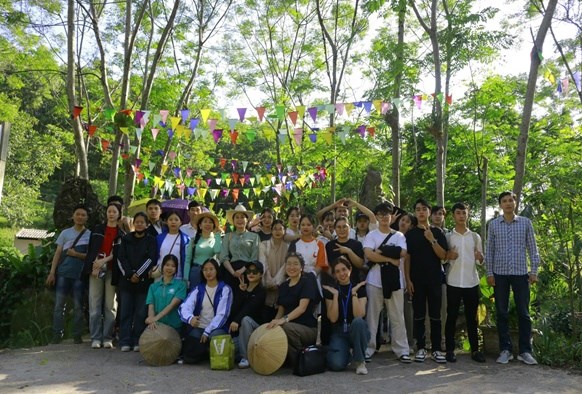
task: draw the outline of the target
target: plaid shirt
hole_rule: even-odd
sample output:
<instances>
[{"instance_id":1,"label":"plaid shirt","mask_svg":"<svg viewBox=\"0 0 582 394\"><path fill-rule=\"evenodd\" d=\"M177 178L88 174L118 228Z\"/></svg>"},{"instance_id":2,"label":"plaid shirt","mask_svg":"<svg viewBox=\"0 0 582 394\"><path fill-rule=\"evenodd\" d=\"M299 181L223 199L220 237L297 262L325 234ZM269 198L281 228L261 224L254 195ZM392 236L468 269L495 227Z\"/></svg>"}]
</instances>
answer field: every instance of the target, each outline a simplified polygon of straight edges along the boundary
<instances>
[{"instance_id":1,"label":"plaid shirt","mask_svg":"<svg viewBox=\"0 0 582 394\"><path fill-rule=\"evenodd\" d=\"M494 273L498 275L524 275L528 274L528 269L526 255L526 249L531 263L531 274L537 275L538 267L540 263L540 259L536 243L534 231L531 221L527 218L516 215L511 222L505 222L503 215L491 221L489 225L488 235L485 259L485 263L487 271L487 276L493 276Z\"/></svg>"}]
</instances>

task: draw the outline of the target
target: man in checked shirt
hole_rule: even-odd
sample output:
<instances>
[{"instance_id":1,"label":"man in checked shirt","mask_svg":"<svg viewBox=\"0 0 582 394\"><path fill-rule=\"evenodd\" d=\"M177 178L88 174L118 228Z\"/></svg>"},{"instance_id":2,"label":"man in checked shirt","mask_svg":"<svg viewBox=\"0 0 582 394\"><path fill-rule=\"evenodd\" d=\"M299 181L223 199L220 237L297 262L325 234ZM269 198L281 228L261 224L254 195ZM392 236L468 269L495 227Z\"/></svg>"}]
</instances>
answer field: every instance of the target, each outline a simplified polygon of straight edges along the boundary
<instances>
[{"instance_id":1,"label":"man in checked shirt","mask_svg":"<svg viewBox=\"0 0 582 394\"><path fill-rule=\"evenodd\" d=\"M487 272L487 281L490 286L494 286L494 290L500 351L497 363L505 364L513 359L511 339L509 333L508 316L510 287L513 291L518 315L519 337L519 352L518 359L528 365L534 365L538 363L532 355L531 334L531 319L529 314L530 292L529 286L537 282L537 276L540 259L536 243L534 231L531 221L527 218L515 214L516 202L516 195L509 190L500 194L498 200L503 214L491 221L489 225L485 261ZM528 272L526 252L529 256L531 268Z\"/></svg>"}]
</instances>

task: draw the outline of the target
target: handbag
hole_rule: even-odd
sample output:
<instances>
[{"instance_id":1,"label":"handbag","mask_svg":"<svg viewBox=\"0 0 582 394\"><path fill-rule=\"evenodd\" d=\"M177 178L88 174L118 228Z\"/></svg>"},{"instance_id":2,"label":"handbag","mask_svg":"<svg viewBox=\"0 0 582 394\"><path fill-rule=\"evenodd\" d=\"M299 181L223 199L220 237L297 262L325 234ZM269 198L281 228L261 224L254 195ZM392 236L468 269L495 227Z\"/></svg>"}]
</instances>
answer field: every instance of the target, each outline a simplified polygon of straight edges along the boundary
<instances>
[{"instance_id":1,"label":"handbag","mask_svg":"<svg viewBox=\"0 0 582 394\"><path fill-rule=\"evenodd\" d=\"M233 339L230 335L218 335L211 338L210 343L210 366L212 370L230 370L234 368L235 352L235 347Z\"/></svg>"},{"instance_id":2,"label":"handbag","mask_svg":"<svg viewBox=\"0 0 582 394\"><path fill-rule=\"evenodd\" d=\"M400 272L399 268L390 263L386 264L381 264L380 267L383 296L386 299L390 299L392 292L400 289ZM390 258L399 259L402 248L398 246L391 245L387 245L387 243L394 233L390 233L379 246L382 255Z\"/></svg>"},{"instance_id":3,"label":"handbag","mask_svg":"<svg viewBox=\"0 0 582 394\"><path fill-rule=\"evenodd\" d=\"M326 368L326 358L325 351L320 347L314 346L310 346L298 351L298 355L293 374L302 377L325 372Z\"/></svg>"}]
</instances>

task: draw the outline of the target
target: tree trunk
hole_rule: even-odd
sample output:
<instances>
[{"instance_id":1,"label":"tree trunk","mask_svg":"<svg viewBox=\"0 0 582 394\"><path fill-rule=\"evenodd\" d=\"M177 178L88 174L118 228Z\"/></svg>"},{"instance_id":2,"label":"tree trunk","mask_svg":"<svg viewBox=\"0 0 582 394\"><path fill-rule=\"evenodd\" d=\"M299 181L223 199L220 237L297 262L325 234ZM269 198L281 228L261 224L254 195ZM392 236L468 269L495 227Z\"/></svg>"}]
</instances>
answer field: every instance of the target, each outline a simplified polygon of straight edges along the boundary
<instances>
[{"instance_id":1,"label":"tree trunk","mask_svg":"<svg viewBox=\"0 0 582 394\"><path fill-rule=\"evenodd\" d=\"M69 113L73 114L74 107L77 105L76 94L76 83L75 40L75 0L68 0L67 5L68 6L67 13L67 81L66 86L69 109ZM89 180L87 153L80 116L72 118L73 133L74 131L75 150L78 167L78 176L83 179Z\"/></svg>"},{"instance_id":2,"label":"tree trunk","mask_svg":"<svg viewBox=\"0 0 582 394\"><path fill-rule=\"evenodd\" d=\"M483 162L482 175L481 184L482 182L481 194L481 221L480 219L481 227L481 232L482 245L484 251L486 249L484 248L487 235L487 220L486 216L487 206L488 177L488 159L484 157Z\"/></svg>"},{"instance_id":3,"label":"tree trunk","mask_svg":"<svg viewBox=\"0 0 582 394\"><path fill-rule=\"evenodd\" d=\"M518 213L524 182L526 157L530 123L537 81L538 71L541 62L540 58L546 34L551 24L552 18L557 4L557 0L549 0L546 11L535 39L531 54L531 61L526 93L523 112L522 121L520 125L520 133L518 139L518 144L515 165L515 177L513 191L516 196L516 206L515 211Z\"/></svg>"}]
</instances>

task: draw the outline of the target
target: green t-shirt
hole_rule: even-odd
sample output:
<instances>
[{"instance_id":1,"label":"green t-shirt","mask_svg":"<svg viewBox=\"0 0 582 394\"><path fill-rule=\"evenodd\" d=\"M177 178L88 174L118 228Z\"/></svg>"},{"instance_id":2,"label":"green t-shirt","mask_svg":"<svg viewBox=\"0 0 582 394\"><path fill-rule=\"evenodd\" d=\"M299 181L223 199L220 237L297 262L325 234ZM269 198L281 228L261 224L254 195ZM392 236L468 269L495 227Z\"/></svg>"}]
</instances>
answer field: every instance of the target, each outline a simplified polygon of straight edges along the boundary
<instances>
[{"instance_id":1,"label":"green t-shirt","mask_svg":"<svg viewBox=\"0 0 582 394\"><path fill-rule=\"evenodd\" d=\"M170 283L166 284L161 280L152 284L149 288L146 300L147 305L153 304L155 313L157 314L170 304L173 299L176 298L182 301L187 297L186 284L184 280L174 278ZM170 313L159 320L160 322L168 325L176 329L180 329L182 322L178 313L178 306L170 312Z\"/></svg>"}]
</instances>

